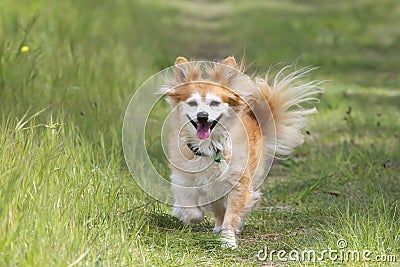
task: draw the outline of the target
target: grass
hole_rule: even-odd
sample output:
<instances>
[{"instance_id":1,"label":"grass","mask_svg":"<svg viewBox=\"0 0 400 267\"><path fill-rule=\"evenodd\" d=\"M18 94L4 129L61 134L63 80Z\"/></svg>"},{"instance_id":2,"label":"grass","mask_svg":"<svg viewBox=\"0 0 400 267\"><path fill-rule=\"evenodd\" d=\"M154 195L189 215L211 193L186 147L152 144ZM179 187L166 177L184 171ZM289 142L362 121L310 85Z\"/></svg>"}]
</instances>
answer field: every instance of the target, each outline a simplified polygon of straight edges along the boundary
<instances>
[{"instance_id":1,"label":"grass","mask_svg":"<svg viewBox=\"0 0 400 267\"><path fill-rule=\"evenodd\" d=\"M272 260L260 261L256 256L265 246L270 250L312 250L337 249L338 240L345 239L349 250L369 250L374 255L392 255L400 262L400 222L399 209L400 175L400 97L398 72L400 41L399 22L400 8L395 0L376 2L370 0L325 2L309 0L305 1L218 1L105 1L101 4L95 1L5 1L0 2L0 104L2 112L0 122L0 266L121 266L215 266L288 265L275 255ZM249 215L240 240L239 251L221 250L215 236L211 233L212 219L208 217L201 225L185 226L169 215L171 208L150 198L136 185L125 164L122 151L121 134L124 111L135 90L150 75L169 66L177 55L206 59L217 59L233 54L240 57L245 52L250 69L262 73L270 66L282 62L322 66L311 78L331 81L326 83L318 114L311 118L305 145L296 151L290 160L276 163L263 186L264 195L261 206ZM157 134L148 130L152 161L167 174L162 156L158 158ZM388 265L388 262L328 261L323 263L291 262L295 265ZM22 52L22 46L29 46L29 51Z\"/></svg>"}]
</instances>

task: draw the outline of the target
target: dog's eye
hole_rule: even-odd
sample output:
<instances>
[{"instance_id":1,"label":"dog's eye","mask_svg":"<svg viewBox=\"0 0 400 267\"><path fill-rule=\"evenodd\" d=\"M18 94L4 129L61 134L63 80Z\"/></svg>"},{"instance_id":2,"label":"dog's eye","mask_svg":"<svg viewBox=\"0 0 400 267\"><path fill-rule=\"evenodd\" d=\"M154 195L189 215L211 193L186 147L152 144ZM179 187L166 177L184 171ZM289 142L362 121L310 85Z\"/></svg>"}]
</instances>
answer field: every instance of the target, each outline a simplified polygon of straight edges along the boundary
<instances>
[{"instance_id":1,"label":"dog's eye","mask_svg":"<svg viewBox=\"0 0 400 267\"><path fill-rule=\"evenodd\" d=\"M211 101L210 106L216 107L220 105L222 103L218 101L213 100L215 101Z\"/></svg>"},{"instance_id":2,"label":"dog's eye","mask_svg":"<svg viewBox=\"0 0 400 267\"><path fill-rule=\"evenodd\" d=\"M197 106L197 102L194 100L190 100L192 101L187 102L188 105L192 107L196 107Z\"/></svg>"}]
</instances>

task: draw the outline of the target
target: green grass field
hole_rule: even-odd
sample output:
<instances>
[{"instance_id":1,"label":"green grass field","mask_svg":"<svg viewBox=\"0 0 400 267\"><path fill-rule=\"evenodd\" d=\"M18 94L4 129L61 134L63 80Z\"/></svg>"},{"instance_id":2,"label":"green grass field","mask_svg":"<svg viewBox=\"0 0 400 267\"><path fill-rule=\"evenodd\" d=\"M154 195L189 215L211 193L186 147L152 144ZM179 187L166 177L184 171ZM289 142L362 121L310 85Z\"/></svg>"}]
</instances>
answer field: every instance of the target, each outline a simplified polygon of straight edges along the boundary
<instances>
[{"instance_id":1,"label":"green grass field","mask_svg":"<svg viewBox=\"0 0 400 267\"><path fill-rule=\"evenodd\" d=\"M284 266L288 264L301 265L400 265L400 89L400 6L397 0L317 1L217 1L157 0L83 1L20 1L2 0L0 7L0 266ZM321 66L310 78L327 81L319 107L319 113L311 118L304 146L296 150L290 160L280 162L274 166L263 187L264 194L262 204L249 215L237 251L221 249L215 235L211 233L212 217L195 226L185 226L169 215L171 207L153 200L136 185L126 166L122 150L121 135L124 112L135 90L151 75L171 65L177 56L202 59L220 59L231 54L240 58L245 54L250 70L261 73L278 63ZM272 259L258 259L257 254L263 249L293 251L338 249L338 241L347 243L343 251L370 251L370 262L354 259L318 262L299 261L285 262L275 254ZM153 159L162 168L166 166L161 157Z\"/></svg>"}]
</instances>

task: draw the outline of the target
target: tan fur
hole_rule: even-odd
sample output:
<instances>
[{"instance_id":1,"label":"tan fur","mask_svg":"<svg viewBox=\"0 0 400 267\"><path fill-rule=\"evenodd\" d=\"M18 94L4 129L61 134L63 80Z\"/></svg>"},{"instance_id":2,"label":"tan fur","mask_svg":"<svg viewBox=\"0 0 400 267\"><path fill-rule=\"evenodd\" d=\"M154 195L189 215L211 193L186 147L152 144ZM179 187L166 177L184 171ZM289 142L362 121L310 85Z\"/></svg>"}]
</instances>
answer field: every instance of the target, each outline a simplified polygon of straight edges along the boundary
<instances>
[{"instance_id":1,"label":"tan fur","mask_svg":"<svg viewBox=\"0 0 400 267\"><path fill-rule=\"evenodd\" d=\"M178 187L172 186L176 201L175 214L185 222L198 222L202 220L204 207L209 207L215 216L215 232L222 230L222 241L230 247L236 248L235 234L239 233L245 215L260 199L259 187L264 178L263 169L267 161L271 161L271 156L274 152L277 157L287 157L295 147L303 144L304 138L300 130L304 126L306 121L305 116L316 112L316 108L304 109L300 105L309 100L315 100L314 95L320 93L319 82L311 82L301 85L295 83L298 78L302 78L313 69L309 68L301 69L285 76L281 71L276 77L271 87L268 83L268 76L264 79L256 78L254 84L248 76L241 73L242 65L238 66L234 57L229 57L219 63L206 67L207 78L202 76L201 66L200 62L189 62L185 57L177 57L175 64L175 78L170 80L160 89L160 93L166 93L169 102L174 108L175 120L181 129L174 131L171 137L170 148L170 158L172 162L191 168L204 164L207 158L195 155L187 146L187 140L197 140L193 136L193 127L186 121L182 121L181 104L194 95L199 95L204 100L210 94L220 99L238 114L237 118L224 118L225 127L209 137L222 147L223 157L231 166L228 173L214 186L207 185L212 181L214 175L222 175L217 168L218 163L214 162L205 169L204 174L186 174L171 164L172 173L171 180L181 186L206 186L207 190L197 189L185 193ZM232 190L225 193L223 197L214 200L210 203L204 203L198 199L205 198L229 184L233 184ZM232 141L232 146L218 138L218 134L224 135L224 131L228 131ZM264 102L268 103L269 109L263 109ZM198 163L189 161L199 159Z\"/></svg>"}]
</instances>

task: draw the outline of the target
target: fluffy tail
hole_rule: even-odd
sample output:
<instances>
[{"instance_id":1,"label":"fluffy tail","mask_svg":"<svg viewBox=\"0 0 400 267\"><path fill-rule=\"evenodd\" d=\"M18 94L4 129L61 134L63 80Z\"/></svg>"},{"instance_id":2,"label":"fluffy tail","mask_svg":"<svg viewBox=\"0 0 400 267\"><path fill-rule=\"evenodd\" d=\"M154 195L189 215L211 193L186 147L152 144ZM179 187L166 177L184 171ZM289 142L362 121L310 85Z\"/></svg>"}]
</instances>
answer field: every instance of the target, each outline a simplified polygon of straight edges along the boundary
<instances>
[{"instance_id":1,"label":"fluffy tail","mask_svg":"<svg viewBox=\"0 0 400 267\"><path fill-rule=\"evenodd\" d=\"M318 86L323 82L319 81L313 81L303 84L299 81L316 68L308 67L300 69L286 75L285 72L292 66L289 66L282 69L275 77L272 81L271 85L268 84L268 74L265 79L256 78L255 82L262 92L269 105L274 119L276 132L275 137L275 146L274 148L276 157L286 158L293 151L295 147L300 146L304 141L304 136L301 131L307 121L306 116L317 112L316 107L308 108L301 106L307 102L318 102L316 95L321 93L322 89Z\"/></svg>"}]
</instances>

